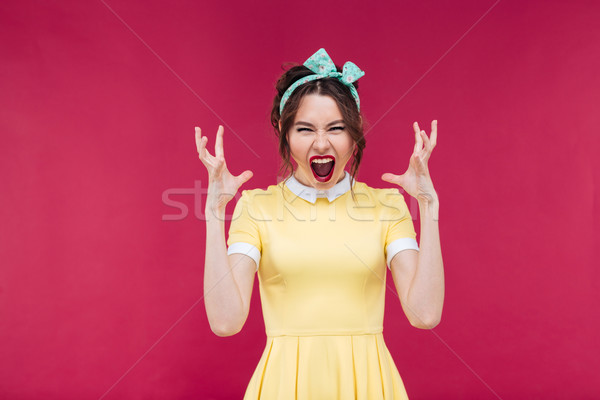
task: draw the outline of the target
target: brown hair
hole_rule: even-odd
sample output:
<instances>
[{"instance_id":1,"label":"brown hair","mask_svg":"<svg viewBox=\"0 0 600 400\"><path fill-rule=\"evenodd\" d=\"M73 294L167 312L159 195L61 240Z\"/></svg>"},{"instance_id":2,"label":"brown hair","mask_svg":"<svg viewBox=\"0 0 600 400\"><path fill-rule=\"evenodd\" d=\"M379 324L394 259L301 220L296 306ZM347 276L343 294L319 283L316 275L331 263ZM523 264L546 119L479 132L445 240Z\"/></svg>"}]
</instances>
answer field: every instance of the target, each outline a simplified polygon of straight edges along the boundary
<instances>
[{"instance_id":1,"label":"brown hair","mask_svg":"<svg viewBox=\"0 0 600 400\"><path fill-rule=\"evenodd\" d=\"M287 132L293 124L302 99L305 95L316 94L333 97L339 108L347 130L356 145L352 158L350 170L351 180L351 189L358 171L366 143L364 135L363 122L355 100L351 93L350 88L336 78L324 78L311 81L297 87L288 99L281 115L279 113L281 99L286 90L296 81L306 76L315 74L305 66L296 64L282 74L275 85L277 93L274 99L271 114L271 122L279 142L279 152L282 162L279 173L284 176L293 174L293 166L290 159L291 154ZM353 82L354 87L358 90L358 82ZM342 72L341 68L336 65L337 72ZM281 121L281 132L278 126Z\"/></svg>"}]
</instances>

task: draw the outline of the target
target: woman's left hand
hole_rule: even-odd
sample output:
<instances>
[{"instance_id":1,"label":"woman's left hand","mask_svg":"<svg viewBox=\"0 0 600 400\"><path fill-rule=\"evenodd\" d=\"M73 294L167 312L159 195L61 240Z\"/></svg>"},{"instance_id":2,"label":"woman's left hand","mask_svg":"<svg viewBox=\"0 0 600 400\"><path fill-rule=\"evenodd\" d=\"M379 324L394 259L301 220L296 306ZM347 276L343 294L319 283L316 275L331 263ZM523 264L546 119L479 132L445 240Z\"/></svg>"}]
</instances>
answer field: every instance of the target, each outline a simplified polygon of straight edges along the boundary
<instances>
[{"instance_id":1,"label":"woman's left hand","mask_svg":"<svg viewBox=\"0 0 600 400\"><path fill-rule=\"evenodd\" d=\"M410 195L420 201L430 202L437 198L437 194L435 191L429 172L427 163L436 144L437 138L437 120L433 120L431 124L431 137L428 137L425 131L421 130L417 122L413 123L416 143L412 154L410 160L408 168L405 173L401 175L397 175L390 173L384 173L381 178L382 180L399 185Z\"/></svg>"}]
</instances>

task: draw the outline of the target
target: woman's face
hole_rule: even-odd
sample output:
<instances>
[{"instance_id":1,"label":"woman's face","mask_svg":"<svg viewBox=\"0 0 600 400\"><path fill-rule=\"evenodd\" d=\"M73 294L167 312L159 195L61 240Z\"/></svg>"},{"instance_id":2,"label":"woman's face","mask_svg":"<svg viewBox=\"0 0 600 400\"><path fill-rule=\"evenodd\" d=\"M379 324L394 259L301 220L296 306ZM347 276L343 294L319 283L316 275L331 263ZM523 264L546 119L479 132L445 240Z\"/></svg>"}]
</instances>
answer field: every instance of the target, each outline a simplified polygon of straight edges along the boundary
<instances>
[{"instance_id":1,"label":"woman's face","mask_svg":"<svg viewBox=\"0 0 600 400\"><path fill-rule=\"evenodd\" d=\"M352 155L355 145L353 140L347 131L340 111L333 97L313 94L303 97L295 117L294 124L288 131L288 140L292 157L296 162L298 166L294 174L295 178L302 184L321 190L329 189L344 178L344 169Z\"/></svg>"}]
</instances>

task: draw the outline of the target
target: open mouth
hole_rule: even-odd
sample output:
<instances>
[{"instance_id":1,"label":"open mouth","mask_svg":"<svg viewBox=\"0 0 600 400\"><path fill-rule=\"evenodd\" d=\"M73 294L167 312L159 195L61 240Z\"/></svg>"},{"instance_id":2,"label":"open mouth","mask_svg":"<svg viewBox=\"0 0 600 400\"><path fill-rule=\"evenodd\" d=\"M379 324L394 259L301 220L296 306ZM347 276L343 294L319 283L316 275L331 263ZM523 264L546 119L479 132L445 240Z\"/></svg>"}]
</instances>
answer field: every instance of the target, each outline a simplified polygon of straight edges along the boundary
<instances>
[{"instance_id":1,"label":"open mouth","mask_svg":"<svg viewBox=\"0 0 600 400\"><path fill-rule=\"evenodd\" d=\"M334 169L335 163L335 157L327 155L328 156L314 156L310 158L311 169L316 180L320 182L327 182L332 177Z\"/></svg>"}]
</instances>

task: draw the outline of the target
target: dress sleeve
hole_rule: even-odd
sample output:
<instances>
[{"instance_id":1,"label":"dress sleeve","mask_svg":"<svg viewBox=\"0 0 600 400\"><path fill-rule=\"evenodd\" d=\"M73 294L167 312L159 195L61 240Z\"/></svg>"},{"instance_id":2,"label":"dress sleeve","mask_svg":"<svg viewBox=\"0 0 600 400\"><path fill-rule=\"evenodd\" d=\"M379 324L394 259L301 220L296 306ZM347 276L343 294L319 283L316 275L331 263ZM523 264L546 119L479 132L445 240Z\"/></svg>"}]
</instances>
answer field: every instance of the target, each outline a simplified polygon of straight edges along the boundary
<instances>
[{"instance_id":1,"label":"dress sleeve","mask_svg":"<svg viewBox=\"0 0 600 400\"><path fill-rule=\"evenodd\" d=\"M385 244L386 261L389 269L392 258L399 252L408 249L419 250L418 244L416 240L416 234L410 212L402 194L396 189L392 189L386 195L384 201L386 213L385 213L388 225Z\"/></svg>"},{"instance_id":2,"label":"dress sleeve","mask_svg":"<svg viewBox=\"0 0 600 400\"><path fill-rule=\"evenodd\" d=\"M253 211L251 197L245 189L235 207L230 226L227 242L228 247L227 254L241 253L251 257L255 262L258 270L261 255L262 248L258 223L256 216Z\"/></svg>"}]
</instances>

